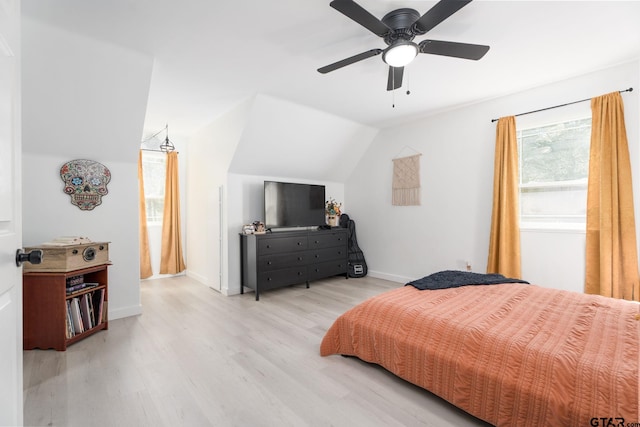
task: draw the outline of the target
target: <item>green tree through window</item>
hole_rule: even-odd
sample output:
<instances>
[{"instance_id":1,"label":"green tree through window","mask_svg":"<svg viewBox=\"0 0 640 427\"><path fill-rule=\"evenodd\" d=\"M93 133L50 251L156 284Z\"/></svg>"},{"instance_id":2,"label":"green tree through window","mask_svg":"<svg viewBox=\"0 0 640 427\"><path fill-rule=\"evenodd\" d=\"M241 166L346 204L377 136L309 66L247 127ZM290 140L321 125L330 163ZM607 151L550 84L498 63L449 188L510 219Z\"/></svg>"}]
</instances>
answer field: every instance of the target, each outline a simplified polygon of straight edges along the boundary
<instances>
[{"instance_id":1,"label":"green tree through window","mask_svg":"<svg viewBox=\"0 0 640 427\"><path fill-rule=\"evenodd\" d=\"M165 185L166 163L166 154L157 152L143 151L142 161L147 219L147 223L161 223L163 216Z\"/></svg>"},{"instance_id":2,"label":"green tree through window","mask_svg":"<svg viewBox=\"0 0 640 427\"><path fill-rule=\"evenodd\" d=\"M521 219L523 223L584 223L586 212L586 196L589 161L589 151L591 127L591 118L584 118L517 131L520 161L520 195Z\"/></svg>"}]
</instances>

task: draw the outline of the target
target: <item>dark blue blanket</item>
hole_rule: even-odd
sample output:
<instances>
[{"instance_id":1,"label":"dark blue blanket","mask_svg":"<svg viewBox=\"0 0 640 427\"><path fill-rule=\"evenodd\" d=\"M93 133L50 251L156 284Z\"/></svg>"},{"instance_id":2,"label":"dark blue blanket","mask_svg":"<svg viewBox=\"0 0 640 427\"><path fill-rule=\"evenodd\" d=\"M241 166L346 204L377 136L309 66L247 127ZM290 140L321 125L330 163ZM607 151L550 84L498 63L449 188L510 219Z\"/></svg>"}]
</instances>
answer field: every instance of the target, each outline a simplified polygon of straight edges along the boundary
<instances>
[{"instance_id":1,"label":"dark blue blanket","mask_svg":"<svg viewBox=\"0 0 640 427\"><path fill-rule=\"evenodd\" d=\"M469 285L485 285L507 283L523 283L528 284L528 282L518 279L507 278L500 274L484 274L462 271L447 270L432 274L408 283L405 285L411 285L421 290L435 290L451 288Z\"/></svg>"}]
</instances>

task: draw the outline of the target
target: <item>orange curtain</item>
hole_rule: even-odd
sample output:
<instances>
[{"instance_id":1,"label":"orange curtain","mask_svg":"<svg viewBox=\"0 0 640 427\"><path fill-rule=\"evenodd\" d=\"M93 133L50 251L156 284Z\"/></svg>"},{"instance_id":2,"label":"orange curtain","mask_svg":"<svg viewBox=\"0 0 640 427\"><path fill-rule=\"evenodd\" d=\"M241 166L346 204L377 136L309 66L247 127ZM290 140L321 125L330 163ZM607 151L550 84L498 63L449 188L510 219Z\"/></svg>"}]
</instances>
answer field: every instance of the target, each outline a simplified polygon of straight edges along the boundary
<instances>
[{"instance_id":1,"label":"orange curtain","mask_svg":"<svg viewBox=\"0 0 640 427\"><path fill-rule=\"evenodd\" d=\"M591 99L592 125L587 201L586 266L585 293L638 301L640 297L638 267L631 170L625 126L623 101L620 93L616 92Z\"/></svg>"},{"instance_id":2,"label":"orange curtain","mask_svg":"<svg viewBox=\"0 0 640 427\"><path fill-rule=\"evenodd\" d=\"M148 235L147 226L146 210L142 161L142 150L139 151L138 168L139 192L139 233L140 255L140 278L144 279L152 276L152 270L150 256Z\"/></svg>"},{"instance_id":3,"label":"orange curtain","mask_svg":"<svg viewBox=\"0 0 640 427\"><path fill-rule=\"evenodd\" d=\"M489 252L487 267L487 273L498 273L511 278L521 278L519 215L519 178L516 128L514 115L498 119L496 131L496 137L494 169L493 204Z\"/></svg>"},{"instance_id":4,"label":"orange curtain","mask_svg":"<svg viewBox=\"0 0 640 427\"><path fill-rule=\"evenodd\" d=\"M181 243L181 229L180 206L178 167L178 157L176 152L167 153L165 196L163 217L161 259L160 274L176 274L184 271L186 267L183 258Z\"/></svg>"}]
</instances>

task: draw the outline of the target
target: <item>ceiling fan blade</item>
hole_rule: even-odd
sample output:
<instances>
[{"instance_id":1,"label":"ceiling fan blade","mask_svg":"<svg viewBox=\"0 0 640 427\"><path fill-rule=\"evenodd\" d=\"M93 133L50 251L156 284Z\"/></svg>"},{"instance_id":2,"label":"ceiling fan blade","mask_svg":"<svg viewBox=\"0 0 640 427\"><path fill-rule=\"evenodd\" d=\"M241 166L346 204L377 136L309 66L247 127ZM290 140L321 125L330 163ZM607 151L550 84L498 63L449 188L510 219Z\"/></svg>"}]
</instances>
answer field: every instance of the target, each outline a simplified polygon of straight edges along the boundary
<instances>
[{"instance_id":1,"label":"ceiling fan blade","mask_svg":"<svg viewBox=\"0 0 640 427\"><path fill-rule=\"evenodd\" d=\"M473 0L441 0L421 17L415 22L415 26L424 34L432 29Z\"/></svg>"},{"instance_id":2,"label":"ceiling fan blade","mask_svg":"<svg viewBox=\"0 0 640 427\"><path fill-rule=\"evenodd\" d=\"M439 55L466 59L475 60L479 60L489 51L490 47L485 45L479 45L446 41L428 40L424 40L418 44L421 53Z\"/></svg>"},{"instance_id":3,"label":"ceiling fan blade","mask_svg":"<svg viewBox=\"0 0 640 427\"><path fill-rule=\"evenodd\" d=\"M323 74L330 72L343 67L357 62L380 54L384 50L380 49L374 49L361 53L326 66L319 68L317 71Z\"/></svg>"},{"instance_id":4,"label":"ceiling fan blade","mask_svg":"<svg viewBox=\"0 0 640 427\"><path fill-rule=\"evenodd\" d=\"M354 21L358 23L380 37L382 37L391 30L388 26L352 0L334 0L329 5Z\"/></svg>"},{"instance_id":5,"label":"ceiling fan blade","mask_svg":"<svg viewBox=\"0 0 640 427\"><path fill-rule=\"evenodd\" d=\"M389 69L388 78L387 91L395 90L401 87L403 78L404 67L391 67L390 65Z\"/></svg>"}]
</instances>

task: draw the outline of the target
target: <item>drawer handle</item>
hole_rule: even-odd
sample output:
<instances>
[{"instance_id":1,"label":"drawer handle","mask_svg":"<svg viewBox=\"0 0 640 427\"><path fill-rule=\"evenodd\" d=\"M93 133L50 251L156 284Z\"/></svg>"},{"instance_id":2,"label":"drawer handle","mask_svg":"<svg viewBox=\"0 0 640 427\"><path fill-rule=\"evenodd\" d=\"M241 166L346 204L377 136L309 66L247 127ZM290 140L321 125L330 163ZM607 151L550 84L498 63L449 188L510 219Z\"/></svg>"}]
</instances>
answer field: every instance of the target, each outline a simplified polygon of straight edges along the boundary
<instances>
[{"instance_id":1,"label":"drawer handle","mask_svg":"<svg viewBox=\"0 0 640 427\"><path fill-rule=\"evenodd\" d=\"M272 263L273 262L269 261L268 260L267 265L272 265Z\"/></svg>"},{"instance_id":2,"label":"drawer handle","mask_svg":"<svg viewBox=\"0 0 640 427\"><path fill-rule=\"evenodd\" d=\"M317 253L315 256L316 259L320 257L319 256Z\"/></svg>"},{"instance_id":3,"label":"drawer handle","mask_svg":"<svg viewBox=\"0 0 640 427\"><path fill-rule=\"evenodd\" d=\"M320 243L317 239L315 242L316 244Z\"/></svg>"},{"instance_id":4,"label":"drawer handle","mask_svg":"<svg viewBox=\"0 0 640 427\"><path fill-rule=\"evenodd\" d=\"M268 276L267 281L272 281L272 279L273 278L269 277Z\"/></svg>"},{"instance_id":5,"label":"drawer handle","mask_svg":"<svg viewBox=\"0 0 640 427\"><path fill-rule=\"evenodd\" d=\"M298 257L298 259L297 257L298 261L302 261L303 259L303 257Z\"/></svg>"},{"instance_id":6,"label":"drawer handle","mask_svg":"<svg viewBox=\"0 0 640 427\"><path fill-rule=\"evenodd\" d=\"M302 245L302 242L297 242L297 245L300 246Z\"/></svg>"},{"instance_id":7,"label":"drawer handle","mask_svg":"<svg viewBox=\"0 0 640 427\"><path fill-rule=\"evenodd\" d=\"M304 273L301 272L296 273L299 275L297 276L300 276Z\"/></svg>"},{"instance_id":8,"label":"drawer handle","mask_svg":"<svg viewBox=\"0 0 640 427\"><path fill-rule=\"evenodd\" d=\"M268 249L272 247L270 245L266 245L267 250Z\"/></svg>"}]
</instances>

